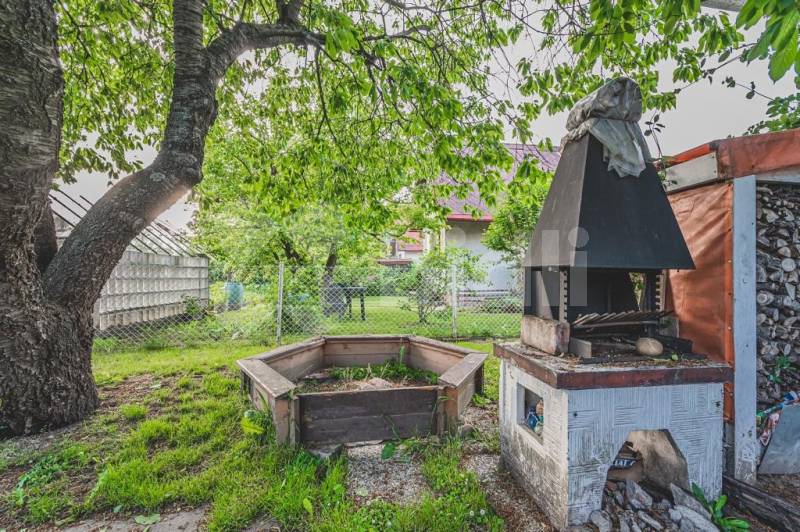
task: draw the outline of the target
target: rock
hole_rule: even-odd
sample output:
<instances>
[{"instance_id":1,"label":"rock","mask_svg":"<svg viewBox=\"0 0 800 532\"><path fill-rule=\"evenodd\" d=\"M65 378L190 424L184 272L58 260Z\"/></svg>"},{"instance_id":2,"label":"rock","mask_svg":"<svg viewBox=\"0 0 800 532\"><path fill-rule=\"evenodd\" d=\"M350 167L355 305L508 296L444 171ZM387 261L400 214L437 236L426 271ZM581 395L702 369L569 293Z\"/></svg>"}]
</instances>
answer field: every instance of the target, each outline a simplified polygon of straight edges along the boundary
<instances>
[{"instance_id":1,"label":"rock","mask_svg":"<svg viewBox=\"0 0 800 532\"><path fill-rule=\"evenodd\" d=\"M663 353L663 344L654 338L644 337L638 339L636 342L636 349L639 354L645 356L656 356Z\"/></svg>"},{"instance_id":2,"label":"rock","mask_svg":"<svg viewBox=\"0 0 800 532\"><path fill-rule=\"evenodd\" d=\"M668 513L669 515L670 520L674 522L675 523L679 523L681 520L681 514L678 510L672 509L670 509Z\"/></svg>"},{"instance_id":3,"label":"rock","mask_svg":"<svg viewBox=\"0 0 800 532\"><path fill-rule=\"evenodd\" d=\"M615 501L619 506L624 508L625 506L625 497L622 492L623 491L618 490L613 492L613 496Z\"/></svg>"},{"instance_id":4,"label":"rock","mask_svg":"<svg viewBox=\"0 0 800 532\"><path fill-rule=\"evenodd\" d=\"M718 532L718 528L707 518L692 509L682 505L676 505L676 509L681 515L680 528L678 529L682 532Z\"/></svg>"},{"instance_id":5,"label":"rock","mask_svg":"<svg viewBox=\"0 0 800 532\"><path fill-rule=\"evenodd\" d=\"M619 516L619 524L618 528L619 532L630 532L630 528L628 524L628 520L623 516Z\"/></svg>"},{"instance_id":6,"label":"rock","mask_svg":"<svg viewBox=\"0 0 800 532\"><path fill-rule=\"evenodd\" d=\"M789 258L784 258L781 262L781 268L786 272L791 272L795 270L796 268L796 263L793 259Z\"/></svg>"},{"instance_id":7,"label":"rock","mask_svg":"<svg viewBox=\"0 0 800 532\"><path fill-rule=\"evenodd\" d=\"M357 385L360 390L365 390L382 389L391 388L392 384L384 379L378 377L374 377Z\"/></svg>"},{"instance_id":8,"label":"rock","mask_svg":"<svg viewBox=\"0 0 800 532\"><path fill-rule=\"evenodd\" d=\"M653 509L660 512L665 512L669 510L672 506L670 502L666 499L661 499L661 500L653 504Z\"/></svg>"},{"instance_id":9,"label":"rock","mask_svg":"<svg viewBox=\"0 0 800 532\"><path fill-rule=\"evenodd\" d=\"M343 448L343 444L333 444L331 445L317 446L308 448L307 451L312 455L321 460L332 460L337 458L341 455Z\"/></svg>"},{"instance_id":10,"label":"rock","mask_svg":"<svg viewBox=\"0 0 800 532\"><path fill-rule=\"evenodd\" d=\"M469 438L474 434L475 430L473 426L469 424L464 424L458 427L458 434L460 438Z\"/></svg>"},{"instance_id":11,"label":"rock","mask_svg":"<svg viewBox=\"0 0 800 532\"><path fill-rule=\"evenodd\" d=\"M681 505L691 509L707 519L710 519L710 512L696 499L693 496L674 484L670 484L670 489L675 506Z\"/></svg>"},{"instance_id":12,"label":"rock","mask_svg":"<svg viewBox=\"0 0 800 532\"><path fill-rule=\"evenodd\" d=\"M598 528L599 532L610 532L612 529L612 524L610 519L608 515L605 511L601 511L595 510L590 515L590 521Z\"/></svg>"},{"instance_id":13,"label":"rock","mask_svg":"<svg viewBox=\"0 0 800 532\"><path fill-rule=\"evenodd\" d=\"M655 529L657 531L663 530L663 525L658 521L654 518L645 512L640 510L637 514L639 519L645 524L651 528Z\"/></svg>"},{"instance_id":14,"label":"rock","mask_svg":"<svg viewBox=\"0 0 800 532\"><path fill-rule=\"evenodd\" d=\"M626 493L628 502L632 509L637 510L645 510L650 509L653 503L652 497L637 483L631 480L626 480Z\"/></svg>"}]
</instances>

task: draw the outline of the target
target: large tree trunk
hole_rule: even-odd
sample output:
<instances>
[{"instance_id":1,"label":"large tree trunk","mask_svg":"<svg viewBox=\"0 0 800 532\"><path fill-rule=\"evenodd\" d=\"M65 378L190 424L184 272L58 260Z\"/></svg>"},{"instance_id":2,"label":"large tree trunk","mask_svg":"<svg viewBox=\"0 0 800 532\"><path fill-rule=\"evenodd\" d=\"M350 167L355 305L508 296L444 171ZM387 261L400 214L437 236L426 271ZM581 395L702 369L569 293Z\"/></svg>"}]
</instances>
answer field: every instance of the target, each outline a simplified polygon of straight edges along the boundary
<instances>
[{"instance_id":1,"label":"large tree trunk","mask_svg":"<svg viewBox=\"0 0 800 532\"><path fill-rule=\"evenodd\" d=\"M44 296L41 274L52 254L53 228L42 216L49 216L47 197L58 162L62 116L63 83L56 43L56 23L51 3L45 0L0 0L0 124L0 236L0 386L0 427L19 433L37 430L52 423L61 424L80 419L95 409L98 401L90 365L91 317L52 303Z\"/></svg>"},{"instance_id":2,"label":"large tree trunk","mask_svg":"<svg viewBox=\"0 0 800 532\"><path fill-rule=\"evenodd\" d=\"M49 219L48 195L58 164L62 118L63 81L56 40L56 23L51 0L0 0L0 237L0 428L23 433L66 424L86 417L99 404L91 370L92 308L109 276L131 240L157 216L200 181L205 140L216 115L216 85L230 65L241 53L254 48L266 48L289 44L321 44L320 38L297 26L293 18L297 0L287 3L285 19L276 24L237 24L213 40L206 49L203 45L203 0L173 0L174 68L172 102L159 154L152 165L121 180L92 207L53 257L53 226Z\"/></svg>"}]
</instances>

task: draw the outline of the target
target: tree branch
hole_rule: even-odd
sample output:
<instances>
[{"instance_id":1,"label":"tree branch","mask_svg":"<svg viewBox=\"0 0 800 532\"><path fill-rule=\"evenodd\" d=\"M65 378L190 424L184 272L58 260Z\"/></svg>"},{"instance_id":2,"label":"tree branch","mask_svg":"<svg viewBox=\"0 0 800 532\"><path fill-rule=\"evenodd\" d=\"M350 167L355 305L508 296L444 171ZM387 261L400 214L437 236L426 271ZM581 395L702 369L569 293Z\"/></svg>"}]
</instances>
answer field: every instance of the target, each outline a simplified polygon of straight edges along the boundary
<instances>
[{"instance_id":1,"label":"tree branch","mask_svg":"<svg viewBox=\"0 0 800 532\"><path fill-rule=\"evenodd\" d=\"M223 33L209 44L207 50L210 62L211 74L216 79L221 79L231 64L242 54L250 50L270 48L288 44L293 44L297 46L304 46L323 47L325 40L324 35L312 32L299 25L238 23L231 29Z\"/></svg>"}]
</instances>

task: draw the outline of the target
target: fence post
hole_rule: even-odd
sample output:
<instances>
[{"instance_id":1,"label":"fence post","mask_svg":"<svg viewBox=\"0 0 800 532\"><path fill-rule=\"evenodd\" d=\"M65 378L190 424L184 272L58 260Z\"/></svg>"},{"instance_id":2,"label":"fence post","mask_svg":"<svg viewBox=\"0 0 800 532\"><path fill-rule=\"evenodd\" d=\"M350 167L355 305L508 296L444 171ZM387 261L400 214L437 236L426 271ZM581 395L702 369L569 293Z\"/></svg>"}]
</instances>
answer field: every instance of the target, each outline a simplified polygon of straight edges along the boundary
<instances>
[{"instance_id":1,"label":"fence post","mask_svg":"<svg viewBox=\"0 0 800 532\"><path fill-rule=\"evenodd\" d=\"M276 343L280 346L282 337L282 315L283 307L284 285L284 263L280 262L278 265L278 293L276 313Z\"/></svg>"},{"instance_id":2,"label":"fence post","mask_svg":"<svg viewBox=\"0 0 800 532\"><path fill-rule=\"evenodd\" d=\"M458 316L458 297L457 274L457 269L456 265L451 265L451 299L452 321L452 336L455 340L458 336L457 318Z\"/></svg>"}]
</instances>

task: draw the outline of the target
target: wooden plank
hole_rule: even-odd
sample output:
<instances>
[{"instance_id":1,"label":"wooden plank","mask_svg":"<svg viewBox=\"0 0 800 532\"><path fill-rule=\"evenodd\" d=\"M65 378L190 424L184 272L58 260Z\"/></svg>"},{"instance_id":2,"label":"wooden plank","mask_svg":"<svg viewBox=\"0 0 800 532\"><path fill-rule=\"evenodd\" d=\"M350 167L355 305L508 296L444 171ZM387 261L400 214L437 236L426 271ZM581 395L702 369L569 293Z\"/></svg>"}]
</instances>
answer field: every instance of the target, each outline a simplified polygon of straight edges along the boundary
<instances>
[{"instance_id":1,"label":"wooden plank","mask_svg":"<svg viewBox=\"0 0 800 532\"><path fill-rule=\"evenodd\" d=\"M271 361L290 356L299 352L303 352L313 348L320 347L325 344L325 339L321 337L316 337L303 342L300 342L279 347L268 352L256 355L249 358L259 358L266 361Z\"/></svg>"},{"instance_id":2,"label":"wooden plank","mask_svg":"<svg viewBox=\"0 0 800 532\"><path fill-rule=\"evenodd\" d=\"M410 336L409 341L412 345L425 346L438 349L458 356L459 355L465 356L475 351L474 350L453 344L419 336Z\"/></svg>"},{"instance_id":3,"label":"wooden plank","mask_svg":"<svg viewBox=\"0 0 800 532\"><path fill-rule=\"evenodd\" d=\"M450 368L439 377L439 382L445 384L457 387L461 386L464 382L470 379L474 379L474 375L481 367L484 363L488 355L484 353L473 352L467 355L456 364Z\"/></svg>"},{"instance_id":4,"label":"wooden plank","mask_svg":"<svg viewBox=\"0 0 800 532\"><path fill-rule=\"evenodd\" d=\"M417 436L424 437L436 432L437 416L435 412L418 412L392 415L388 414L347 418L319 419L312 421L302 420L301 425L301 442L306 443L341 443L406 438Z\"/></svg>"},{"instance_id":5,"label":"wooden plank","mask_svg":"<svg viewBox=\"0 0 800 532\"><path fill-rule=\"evenodd\" d=\"M750 513L768 525L779 530L793 531L800 530L800 508L784 499L769 494L755 487L727 475L723 475L723 492L729 497L729 501L736 507Z\"/></svg>"},{"instance_id":6,"label":"wooden plank","mask_svg":"<svg viewBox=\"0 0 800 532\"><path fill-rule=\"evenodd\" d=\"M434 372L440 375L443 374L456 364L461 361L465 354L451 351L445 347L423 343L412 342L409 351L406 363L413 367Z\"/></svg>"},{"instance_id":7,"label":"wooden plank","mask_svg":"<svg viewBox=\"0 0 800 532\"><path fill-rule=\"evenodd\" d=\"M372 415L407 413L431 410L430 406L435 404L437 386L425 386L423 387L391 388L372 390L321 392L300 394L304 421L322 418L345 418Z\"/></svg>"},{"instance_id":8,"label":"wooden plank","mask_svg":"<svg viewBox=\"0 0 800 532\"><path fill-rule=\"evenodd\" d=\"M324 365L329 366L347 367L373 365L382 364L388 361L397 359L397 353L385 354L379 354L369 353L367 354L328 354L324 356Z\"/></svg>"},{"instance_id":9,"label":"wooden plank","mask_svg":"<svg viewBox=\"0 0 800 532\"><path fill-rule=\"evenodd\" d=\"M469 379L461 384L457 389L457 405L459 417L463 416L470 403L471 399L475 392L475 380L473 374L473 378Z\"/></svg>"},{"instance_id":10,"label":"wooden plank","mask_svg":"<svg viewBox=\"0 0 800 532\"><path fill-rule=\"evenodd\" d=\"M537 316L527 315L522 317L521 328L521 339L522 343L550 354L560 354L568 352L570 337L570 325L565 322L541 318Z\"/></svg>"},{"instance_id":11,"label":"wooden plank","mask_svg":"<svg viewBox=\"0 0 800 532\"><path fill-rule=\"evenodd\" d=\"M288 356L284 356L277 359L268 359L267 364L288 379L295 380L307 374L312 372L323 365L323 348L321 344L304 350L295 352Z\"/></svg>"},{"instance_id":12,"label":"wooden plank","mask_svg":"<svg viewBox=\"0 0 800 532\"><path fill-rule=\"evenodd\" d=\"M330 337L325 337L325 341L324 352L326 360L330 357L336 355L389 355L396 356L400 351L401 347L408 344L407 338L400 336L383 336L366 335L362 336Z\"/></svg>"},{"instance_id":13,"label":"wooden plank","mask_svg":"<svg viewBox=\"0 0 800 532\"><path fill-rule=\"evenodd\" d=\"M268 393L273 397L278 397L286 394L296 387L294 383L287 379L282 375L260 359L256 358L249 358L237 361L237 364L245 375L249 377L253 383Z\"/></svg>"},{"instance_id":14,"label":"wooden plank","mask_svg":"<svg viewBox=\"0 0 800 532\"><path fill-rule=\"evenodd\" d=\"M356 391L311 393L299 395L299 417L300 440L304 442L346 442L388 439L398 437L403 438L418 435L426 435L437 431L438 419L437 407L439 388L435 386L422 387Z\"/></svg>"}]
</instances>

